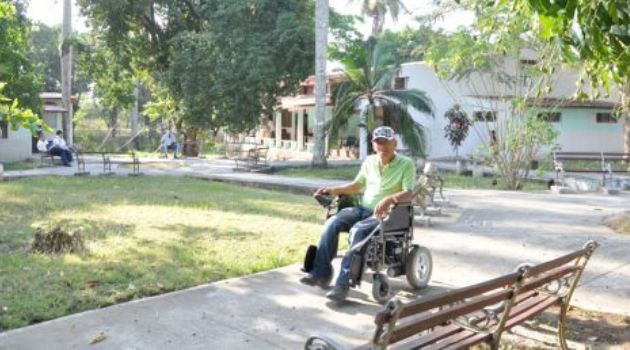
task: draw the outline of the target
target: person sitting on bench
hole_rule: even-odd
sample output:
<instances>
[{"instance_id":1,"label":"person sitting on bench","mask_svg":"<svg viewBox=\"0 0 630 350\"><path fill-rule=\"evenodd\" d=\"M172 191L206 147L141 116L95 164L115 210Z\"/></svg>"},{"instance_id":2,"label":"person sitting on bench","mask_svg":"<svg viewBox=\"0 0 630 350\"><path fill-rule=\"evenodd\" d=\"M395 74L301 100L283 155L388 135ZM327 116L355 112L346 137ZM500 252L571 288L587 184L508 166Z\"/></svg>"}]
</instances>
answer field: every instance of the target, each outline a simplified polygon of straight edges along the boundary
<instances>
[{"instance_id":1,"label":"person sitting on bench","mask_svg":"<svg viewBox=\"0 0 630 350\"><path fill-rule=\"evenodd\" d=\"M378 224L387 214L391 207L400 202L411 202L416 170L414 162L409 158L396 153L396 141L393 128L385 126L376 128L373 132L372 144L376 154L367 157L354 181L348 184L329 188L321 188L316 191L315 195L325 194L333 196L345 194L356 194L364 190L361 198L360 205L343 209L328 219L321 234L319 245L315 256L313 268L309 274L301 278L300 282L312 286L317 285L326 289L332 277L332 267L331 262L337 251L339 232L344 231L350 231L350 246L363 240ZM325 296L336 302L342 302L346 297L349 289L350 269L354 253L350 248L342 259L340 272L335 287Z\"/></svg>"},{"instance_id":2,"label":"person sitting on bench","mask_svg":"<svg viewBox=\"0 0 630 350\"><path fill-rule=\"evenodd\" d=\"M162 137L160 141L161 146L161 150L165 157L168 158L168 149L172 149L174 153L173 156L174 159L177 159L177 154L179 149L179 145L176 138L176 135L169 129Z\"/></svg>"},{"instance_id":3,"label":"person sitting on bench","mask_svg":"<svg viewBox=\"0 0 630 350\"><path fill-rule=\"evenodd\" d=\"M72 153L67 146L65 141L62 137L62 133L59 129L57 132L57 137L52 140L47 140L44 133L40 130L38 133L38 138L37 147L40 152L48 152L52 156L59 156L61 159L64 166L70 166L73 159Z\"/></svg>"}]
</instances>

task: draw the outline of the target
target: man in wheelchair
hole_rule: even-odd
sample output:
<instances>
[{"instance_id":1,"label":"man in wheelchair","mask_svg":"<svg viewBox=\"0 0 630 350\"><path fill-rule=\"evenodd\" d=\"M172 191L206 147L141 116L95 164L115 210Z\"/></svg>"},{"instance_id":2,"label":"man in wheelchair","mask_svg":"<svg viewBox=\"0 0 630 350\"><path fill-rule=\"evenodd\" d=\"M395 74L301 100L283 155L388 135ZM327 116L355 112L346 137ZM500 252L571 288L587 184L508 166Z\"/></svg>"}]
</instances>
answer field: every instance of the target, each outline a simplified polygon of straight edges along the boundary
<instances>
[{"instance_id":1,"label":"man in wheelchair","mask_svg":"<svg viewBox=\"0 0 630 350\"><path fill-rule=\"evenodd\" d=\"M386 126L375 128L372 135L372 145L376 154L367 157L363 163L354 181L348 184L335 187L318 189L314 195L328 195L333 196L363 193L358 206L343 208L338 213L327 220L323 229L315 256L313 266L308 275L301 278L300 282L309 285L327 288L333 276L331 261L336 256L339 233L343 231L349 231L351 246L361 241L373 231L387 214L391 207L400 202L411 202L415 179L415 163L409 158L396 153L396 141L393 129ZM355 253L350 248L342 259L340 272L334 288L325 296L334 301L341 302L346 298L350 285L351 264Z\"/></svg>"}]
</instances>

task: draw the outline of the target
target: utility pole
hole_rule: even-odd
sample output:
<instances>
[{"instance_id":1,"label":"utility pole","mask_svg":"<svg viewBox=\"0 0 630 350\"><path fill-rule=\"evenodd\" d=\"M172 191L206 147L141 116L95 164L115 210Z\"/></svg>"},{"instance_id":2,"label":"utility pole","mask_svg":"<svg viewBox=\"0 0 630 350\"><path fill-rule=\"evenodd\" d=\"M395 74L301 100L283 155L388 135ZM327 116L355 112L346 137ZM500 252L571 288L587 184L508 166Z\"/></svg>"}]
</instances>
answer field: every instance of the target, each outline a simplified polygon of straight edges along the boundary
<instances>
[{"instance_id":1,"label":"utility pole","mask_svg":"<svg viewBox=\"0 0 630 350\"><path fill-rule=\"evenodd\" d=\"M61 52L61 73L62 103L66 111L63 115L62 120L62 126L66 141L69 146L73 146L73 107L71 99L72 93L72 47L70 43L70 37L72 32L71 15L71 0L64 0L63 13L62 39Z\"/></svg>"}]
</instances>

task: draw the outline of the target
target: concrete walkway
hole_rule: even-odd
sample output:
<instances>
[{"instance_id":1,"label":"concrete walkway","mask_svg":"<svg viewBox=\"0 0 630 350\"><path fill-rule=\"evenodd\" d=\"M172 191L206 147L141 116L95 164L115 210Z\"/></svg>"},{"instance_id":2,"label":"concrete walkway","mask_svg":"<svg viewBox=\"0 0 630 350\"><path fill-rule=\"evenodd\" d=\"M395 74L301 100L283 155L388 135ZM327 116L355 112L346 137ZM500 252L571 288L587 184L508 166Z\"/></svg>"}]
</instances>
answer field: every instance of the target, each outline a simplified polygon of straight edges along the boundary
<instances>
[{"instance_id":1,"label":"concrete walkway","mask_svg":"<svg viewBox=\"0 0 630 350\"><path fill-rule=\"evenodd\" d=\"M373 329L373 316L380 306L371 300L370 283L364 283L361 289L350 292L350 302L340 307L329 305L324 297L324 290L299 284L297 280L301 275L298 264L255 275L203 285L190 289L69 316L0 334L0 349L299 349L311 333L327 333L349 345L357 345L369 338ZM409 290L403 277L393 282L400 295L406 298L418 298L450 288L472 284L510 271L518 264L525 261L539 262L579 248L589 239L596 239L601 245L590 263L573 303L587 309L630 315L630 236L616 234L600 224L605 216L630 209L630 196L627 192L616 196L596 194L553 195L548 193L525 193L473 190L446 190L453 206L443 209L443 216L434 218L432 228L416 228L415 239L433 253L434 271L431 287L417 292ZM218 161L208 161L193 170L188 166L179 170L144 169L147 174L185 174L226 181L242 181L305 192L319 185L322 181L243 173L231 173L229 164ZM102 332L106 338L92 346L89 341Z\"/></svg>"}]
</instances>

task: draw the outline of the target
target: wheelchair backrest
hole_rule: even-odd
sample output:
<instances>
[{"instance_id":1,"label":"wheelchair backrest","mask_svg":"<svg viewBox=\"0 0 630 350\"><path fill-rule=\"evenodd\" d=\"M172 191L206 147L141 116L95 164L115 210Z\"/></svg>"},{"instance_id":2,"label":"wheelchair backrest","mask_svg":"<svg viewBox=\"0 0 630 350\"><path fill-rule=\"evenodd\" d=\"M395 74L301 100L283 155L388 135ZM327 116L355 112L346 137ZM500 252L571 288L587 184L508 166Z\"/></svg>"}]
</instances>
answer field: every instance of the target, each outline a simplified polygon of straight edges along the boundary
<instances>
[{"instance_id":1,"label":"wheelchair backrest","mask_svg":"<svg viewBox=\"0 0 630 350\"><path fill-rule=\"evenodd\" d=\"M399 231L408 230L412 227L413 221L413 205L410 203L399 203L392 208L386 220L383 221L381 228L383 232Z\"/></svg>"}]
</instances>

